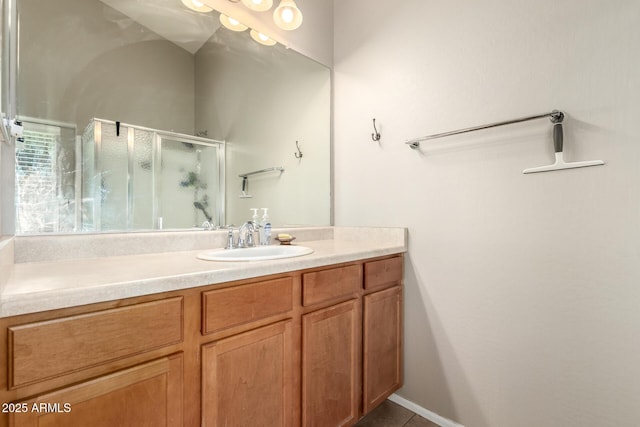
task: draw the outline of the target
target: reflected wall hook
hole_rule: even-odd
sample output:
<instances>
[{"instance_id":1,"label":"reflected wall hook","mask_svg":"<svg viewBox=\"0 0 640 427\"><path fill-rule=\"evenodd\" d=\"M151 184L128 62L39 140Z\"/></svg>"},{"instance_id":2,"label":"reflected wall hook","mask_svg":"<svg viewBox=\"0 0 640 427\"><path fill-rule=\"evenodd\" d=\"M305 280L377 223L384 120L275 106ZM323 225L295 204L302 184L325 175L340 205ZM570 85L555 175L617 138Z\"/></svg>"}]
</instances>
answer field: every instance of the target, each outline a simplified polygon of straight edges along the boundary
<instances>
[{"instance_id":1,"label":"reflected wall hook","mask_svg":"<svg viewBox=\"0 0 640 427\"><path fill-rule=\"evenodd\" d=\"M296 141L297 153L294 153L295 157L299 159L301 159L303 156L303 154L300 149L298 141Z\"/></svg>"},{"instance_id":2,"label":"reflected wall hook","mask_svg":"<svg viewBox=\"0 0 640 427\"><path fill-rule=\"evenodd\" d=\"M380 141L381 137L381 135L378 131L375 123L376 119L374 117L373 120L374 133L371 134L372 140L378 142L376 141Z\"/></svg>"}]
</instances>

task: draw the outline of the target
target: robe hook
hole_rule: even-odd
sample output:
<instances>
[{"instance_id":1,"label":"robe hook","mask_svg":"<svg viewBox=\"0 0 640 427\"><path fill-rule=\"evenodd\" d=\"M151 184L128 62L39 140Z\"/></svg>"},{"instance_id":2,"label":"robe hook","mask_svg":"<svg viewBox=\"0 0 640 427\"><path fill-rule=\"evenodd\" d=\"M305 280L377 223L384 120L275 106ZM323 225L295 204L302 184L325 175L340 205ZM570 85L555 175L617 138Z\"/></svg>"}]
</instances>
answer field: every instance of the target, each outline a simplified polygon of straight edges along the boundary
<instances>
[{"instance_id":1,"label":"robe hook","mask_svg":"<svg viewBox=\"0 0 640 427\"><path fill-rule=\"evenodd\" d=\"M301 159L303 156L303 154L300 149L298 141L296 141L297 153L294 153L295 157L299 159Z\"/></svg>"},{"instance_id":2,"label":"robe hook","mask_svg":"<svg viewBox=\"0 0 640 427\"><path fill-rule=\"evenodd\" d=\"M373 119L373 123L374 133L371 134L372 140L378 142L376 141L380 141L381 137L381 135L378 131L375 123L376 119L374 117Z\"/></svg>"}]
</instances>

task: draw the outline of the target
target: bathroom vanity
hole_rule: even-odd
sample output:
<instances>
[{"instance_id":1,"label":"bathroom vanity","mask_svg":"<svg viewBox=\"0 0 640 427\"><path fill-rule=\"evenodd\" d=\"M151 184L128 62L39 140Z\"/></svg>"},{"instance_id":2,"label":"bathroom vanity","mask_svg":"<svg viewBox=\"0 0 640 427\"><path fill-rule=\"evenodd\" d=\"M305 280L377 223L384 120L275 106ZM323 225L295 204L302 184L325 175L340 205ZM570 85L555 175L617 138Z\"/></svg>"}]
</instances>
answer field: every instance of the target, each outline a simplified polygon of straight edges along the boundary
<instances>
[{"instance_id":1,"label":"bathroom vanity","mask_svg":"<svg viewBox=\"0 0 640 427\"><path fill-rule=\"evenodd\" d=\"M14 303L4 311L24 311L0 319L0 361L9 368L0 373L3 412L0 425L25 426L157 426L333 426L352 425L402 385L402 301L404 230L400 230L401 242L377 238L348 240L359 233L333 231L331 238L305 242L315 253L295 259L250 263L214 263L195 259L196 251L126 256L130 261L109 279L109 267L125 258L45 261L17 264L2 294ZM71 301L89 297L90 303L43 310L47 305L46 298L38 299L33 280L37 269L54 268L46 285L52 307L63 303L65 293ZM176 265L173 277L165 271L153 278L140 266L127 282L125 269L155 256L158 266L171 260ZM78 287L60 287L66 274L69 281L107 275L82 292ZM24 301L31 291L35 305L20 304L19 280L24 281ZM174 289L145 293L144 288L156 290L162 280ZM107 298L128 292L139 293L128 298ZM73 280L67 269L76 264L78 271Z\"/></svg>"}]
</instances>

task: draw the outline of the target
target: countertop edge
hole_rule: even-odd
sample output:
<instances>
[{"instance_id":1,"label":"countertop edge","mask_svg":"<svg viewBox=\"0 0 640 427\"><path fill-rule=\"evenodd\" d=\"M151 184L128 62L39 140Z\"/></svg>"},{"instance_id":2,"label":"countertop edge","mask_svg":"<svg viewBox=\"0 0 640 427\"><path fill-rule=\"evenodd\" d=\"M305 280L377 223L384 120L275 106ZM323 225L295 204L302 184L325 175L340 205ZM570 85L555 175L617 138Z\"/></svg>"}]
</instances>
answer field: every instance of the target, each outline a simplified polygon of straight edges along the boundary
<instances>
[{"instance_id":1,"label":"countertop edge","mask_svg":"<svg viewBox=\"0 0 640 427\"><path fill-rule=\"evenodd\" d=\"M129 280L112 283L108 282L92 286L55 289L33 292L1 293L0 298L0 318L85 305L186 289L301 270L389 255L404 253L407 249L406 241L401 244L391 244L387 245L373 244L370 248L351 251L336 252L282 260L275 262L223 263L228 267L202 271L184 272L168 276Z\"/></svg>"}]
</instances>

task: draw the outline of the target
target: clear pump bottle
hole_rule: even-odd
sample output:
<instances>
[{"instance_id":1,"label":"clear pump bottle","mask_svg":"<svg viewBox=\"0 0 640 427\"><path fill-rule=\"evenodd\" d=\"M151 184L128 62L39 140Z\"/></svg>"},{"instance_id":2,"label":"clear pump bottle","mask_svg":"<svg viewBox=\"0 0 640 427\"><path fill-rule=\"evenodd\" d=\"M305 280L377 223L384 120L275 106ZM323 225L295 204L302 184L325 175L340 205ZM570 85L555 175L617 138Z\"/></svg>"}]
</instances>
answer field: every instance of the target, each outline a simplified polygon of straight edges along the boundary
<instances>
[{"instance_id":1,"label":"clear pump bottle","mask_svg":"<svg viewBox=\"0 0 640 427\"><path fill-rule=\"evenodd\" d=\"M268 208L262 208L263 212L262 219L260 225L261 225L260 230L260 245L269 245L271 241L271 225L270 220L268 214Z\"/></svg>"},{"instance_id":2,"label":"clear pump bottle","mask_svg":"<svg viewBox=\"0 0 640 427\"><path fill-rule=\"evenodd\" d=\"M258 212L257 214L258 208L251 208L249 209L253 211L252 219L252 223L253 222L255 226L258 226L260 224L259 219Z\"/></svg>"}]
</instances>

